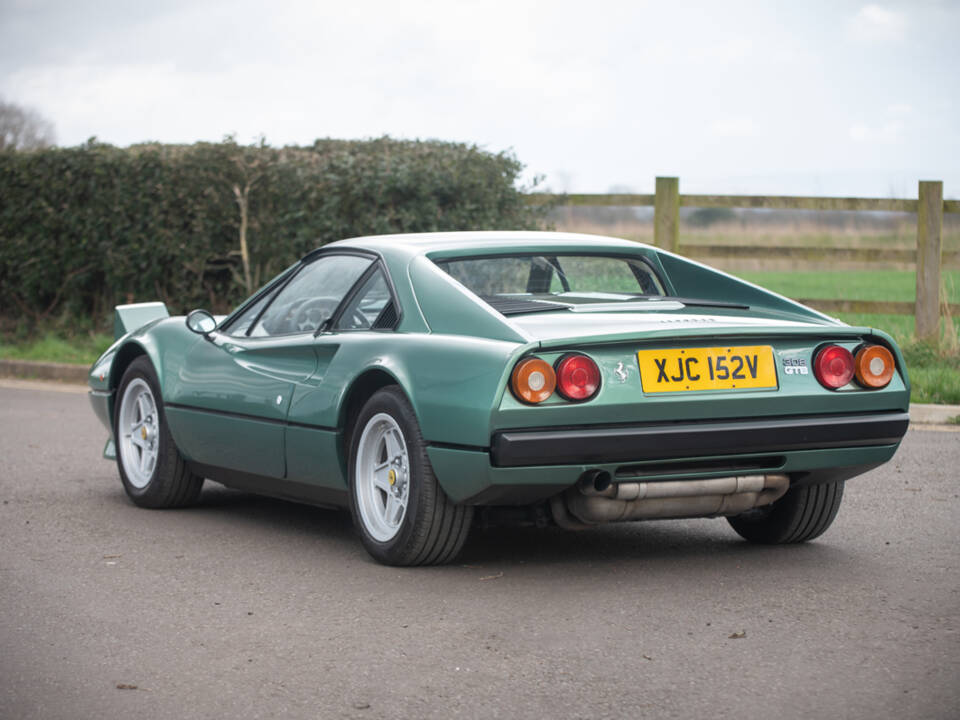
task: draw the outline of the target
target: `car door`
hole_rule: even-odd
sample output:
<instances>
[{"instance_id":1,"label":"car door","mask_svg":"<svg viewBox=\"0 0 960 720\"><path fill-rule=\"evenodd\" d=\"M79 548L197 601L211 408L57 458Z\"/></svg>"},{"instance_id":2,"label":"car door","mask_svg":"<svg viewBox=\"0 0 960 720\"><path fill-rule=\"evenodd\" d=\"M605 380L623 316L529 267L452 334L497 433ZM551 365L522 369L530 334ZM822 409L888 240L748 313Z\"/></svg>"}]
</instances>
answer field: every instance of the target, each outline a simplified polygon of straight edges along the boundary
<instances>
[{"instance_id":1,"label":"car door","mask_svg":"<svg viewBox=\"0 0 960 720\"><path fill-rule=\"evenodd\" d=\"M382 262L372 265L316 339L317 367L312 378L295 388L286 430L287 479L300 483L339 490L346 490L346 479L343 475L337 424L344 390L371 357L383 352L384 334L392 332L400 318L400 307Z\"/></svg>"},{"instance_id":2,"label":"car door","mask_svg":"<svg viewBox=\"0 0 960 720\"><path fill-rule=\"evenodd\" d=\"M223 328L214 331L188 351L175 386L175 396L168 407L178 414L176 443L195 463L273 478L283 478L286 474L284 429L294 388L310 379L318 368L315 335L373 260L369 257L349 254L325 254L305 264L275 291L261 298Z\"/></svg>"}]
</instances>

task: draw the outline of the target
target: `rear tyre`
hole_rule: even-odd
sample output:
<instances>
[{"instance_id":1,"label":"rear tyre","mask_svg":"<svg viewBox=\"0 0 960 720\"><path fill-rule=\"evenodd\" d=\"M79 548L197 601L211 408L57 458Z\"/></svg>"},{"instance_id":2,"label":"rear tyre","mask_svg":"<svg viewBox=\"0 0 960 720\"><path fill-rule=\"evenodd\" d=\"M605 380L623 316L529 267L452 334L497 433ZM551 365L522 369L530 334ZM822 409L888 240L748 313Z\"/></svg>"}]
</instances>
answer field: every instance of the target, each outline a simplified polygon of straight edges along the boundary
<instances>
[{"instance_id":1,"label":"rear tyre","mask_svg":"<svg viewBox=\"0 0 960 720\"><path fill-rule=\"evenodd\" d=\"M159 386L153 366L146 356L141 356L132 362L122 377L117 396L114 417L114 425L119 473L126 493L136 505L148 508L173 508L187 506L197 502L204 480L190 471L175 445L166 422Z\"/></svg>"},{"instance_id":2,"label":"rear tyre","mask_svg":"<svg viewBox=\"0 0 960 720\"><path fill-rule=\"evenodd\" d=\"M351 431L349 472L351 513L365 548L376 560L387 565L404 566L443 564L451 561L460 551L467 537L473 514L473 507L454 504L444 493L433 472L413 409L403 392L396 385L377 391L363 407Z\"/></svg>"},{"instance_id":3,"label":"rear tyre","mask_svg":"<svg viewBox=\"0 0 960 720\"><path fill-rule=\"evenodd\" d=\"M827 530L836 516L842 499L844 482L840 482L793 487L780 499L768 506L727 518L729 523L738 534L750 542L768 544L800 543L817 537Z\"/></svg>"}]
</instances>

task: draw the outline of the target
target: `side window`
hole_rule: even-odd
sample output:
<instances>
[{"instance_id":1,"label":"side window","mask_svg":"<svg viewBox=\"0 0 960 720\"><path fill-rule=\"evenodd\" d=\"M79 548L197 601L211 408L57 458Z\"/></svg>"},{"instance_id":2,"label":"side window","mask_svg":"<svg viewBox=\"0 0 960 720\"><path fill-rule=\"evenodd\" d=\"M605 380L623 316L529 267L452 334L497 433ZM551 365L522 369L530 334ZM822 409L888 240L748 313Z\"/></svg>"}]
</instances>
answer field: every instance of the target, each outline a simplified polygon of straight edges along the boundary
<instances>
[{"instance_id":1,"label":"side window","mask_svg":"<svg viewBox=\"0 0 960 720\"><path fill-rule=\"evenodd\" d=\"M261 311L273 297L277 292L275 288L273 291L267 293L240 314L234 320L226 330L226 333L233 336L241 336L246 334L250 327Z\"/></svg>"},{"instance_id":2,"label":"side window","mask_svg":"<svg viewBox=\"0 0 960 720\"><path fill-rule=\"evenodd\" d=\"M306 266L283 288L253 327L250 336L257 337L313 332L329 319L347 293L373 261L369 258L349 255L325 255Z\"/></svg>"},{"instance_id":3,"label":"side window","mask_svg":"<svg viewBox=\"0 0 960 720\"><path fill-rule=\"evenodd\" d=\"M388 305L392 305L392 298L385 278L382 271L378 269L367 280L359 291L345 308L337 325L337 329L350 330L392 327L393 319L389 323L377 322L387 314L384 310L389 310ZM391 314L395 321L396 314Z\"/></svg>"}]
</instances>

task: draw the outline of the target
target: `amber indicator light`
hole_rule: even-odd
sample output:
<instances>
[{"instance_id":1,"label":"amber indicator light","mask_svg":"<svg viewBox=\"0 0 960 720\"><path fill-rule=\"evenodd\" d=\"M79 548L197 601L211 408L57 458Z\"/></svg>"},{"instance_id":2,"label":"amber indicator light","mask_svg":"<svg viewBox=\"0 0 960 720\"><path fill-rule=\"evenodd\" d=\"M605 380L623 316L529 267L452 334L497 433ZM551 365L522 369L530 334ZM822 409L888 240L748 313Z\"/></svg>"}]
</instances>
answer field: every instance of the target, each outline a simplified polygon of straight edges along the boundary
<instances>
[{"instance_id":1,"label":"amber indicator light","mask_svg":"<svg viewBox=\"0 0 960 720\"><path fill-rule=\"evenodd\" d=\"M861 385L868 388L877 389L884 387L891 381L895 368L895 363L891 352L885 347L878 345L872 345L861 348L857 353L855 359L855 374L857 382Z\"/></svg>"},{"instance_id":2,"label":"amber indicator light","mask_svg":"<svg viewBox=\"0 0 960 720\"><path fill-rule=\"evenodd\" d=\"M552 366L540 358L530 357L519 362L512 373L511 380L511 386L515 395L524 402L534 404L543 402L553 394L556 386L556 376Z\"/></svg>"}]
</instances>

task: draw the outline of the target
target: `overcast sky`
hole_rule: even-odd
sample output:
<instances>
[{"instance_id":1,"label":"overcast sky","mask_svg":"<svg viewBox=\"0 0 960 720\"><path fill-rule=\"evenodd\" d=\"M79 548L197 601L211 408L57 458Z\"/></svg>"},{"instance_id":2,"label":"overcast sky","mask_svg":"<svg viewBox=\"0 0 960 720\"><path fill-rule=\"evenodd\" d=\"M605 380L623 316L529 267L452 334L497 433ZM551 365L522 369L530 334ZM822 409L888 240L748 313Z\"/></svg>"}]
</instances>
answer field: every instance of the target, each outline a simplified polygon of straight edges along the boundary
<instances>
[{"instance_id":1,"label":"overcast sky","mask_svg":"<svg viewBox=\"0 0 960 720\"><path fill-rule=\"evenodd\" d=\"M648 193L657 174L679 175L683 192L915 196L917 179L943 179L947 196L960 198L960 4L957 0L871 3L844 1L723 2L491 1L286 1L218 0L165 1L0 0L0 93L7 101L33 107L53 122L59 145L75 145L91 137L121 145L150 140L186 143L234 134L243 143L264 135L271 145L307 144L318 137L436 138L474 143L492 151L511 150L553 190L604 192L616 185Z\"/></svg>"}]
</instances>

